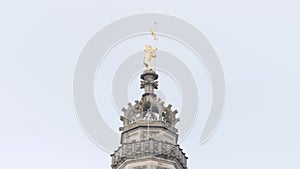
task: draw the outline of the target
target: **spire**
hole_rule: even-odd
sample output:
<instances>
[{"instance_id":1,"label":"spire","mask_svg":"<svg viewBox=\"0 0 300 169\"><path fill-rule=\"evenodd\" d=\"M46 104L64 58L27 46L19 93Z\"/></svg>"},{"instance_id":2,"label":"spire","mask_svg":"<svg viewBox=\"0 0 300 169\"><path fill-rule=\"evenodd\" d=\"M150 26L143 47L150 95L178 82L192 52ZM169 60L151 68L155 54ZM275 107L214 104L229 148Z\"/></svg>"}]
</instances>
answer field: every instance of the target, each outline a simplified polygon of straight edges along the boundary
<instances>
[{"instance_id":1,"label":"spire","mask_svg":"<svg viewBox=\"0 0 300 169\"><path fill-rule=\"evenodd\" d=\"M151 60L156 57L156 53L157 48L149 45L146 45L144 49L145 54L144 57L144 64L146 68L140 76L141 80L140 88L145 90L140 100L136 100L134 105L128 102L128 107L122 109L125 115L120 117L121 121L123 121L123 127L120 127L120 131L125 131L131 129L134 124L154 122L161 124L162 126L166 126L170 128L170 130L178 132L175 126L179 119L180 118L176 118L177 110L171 111L171 104L166 107L164 106L164 102L159 98L157 96L154 91L158 88L158 75L150 66ZM158 40L156 32L156 22L154 22L155 29L150 28L150 33L153 37L154 41Z\"/></svg>"},{"instance_id":2,"label":"spire","mask_svg":"<svg viewBox=\"0 0 300 169\"><path fill-rule=\"evenodd\" d=\"M112 169L137 169L164 168L187 169L187 157L177 143L178 139L177 130L175 126L179 120L176 116L178 112L177 110L172 110L172 105L168 104L166 107L165 104L155 93L155 89L158 89L158 79L159 75L151 68L150 64L152 59L156 57L156 50L158 49L147 44L144 49L145 53L144 58L144 64L146 68L142 73L140 77L141 79L140 89L144 89L144 92L139 100L137 100L133 103L128 103L126 107L122 108L124 115L119 118L123 122L123 126L119 128L122 133L121 138L121 142L122 146L120 147L111 155L112 159ZM150 32L156 42L158 39L155 31L151 29Z\"/></svg>"}]
</instances>

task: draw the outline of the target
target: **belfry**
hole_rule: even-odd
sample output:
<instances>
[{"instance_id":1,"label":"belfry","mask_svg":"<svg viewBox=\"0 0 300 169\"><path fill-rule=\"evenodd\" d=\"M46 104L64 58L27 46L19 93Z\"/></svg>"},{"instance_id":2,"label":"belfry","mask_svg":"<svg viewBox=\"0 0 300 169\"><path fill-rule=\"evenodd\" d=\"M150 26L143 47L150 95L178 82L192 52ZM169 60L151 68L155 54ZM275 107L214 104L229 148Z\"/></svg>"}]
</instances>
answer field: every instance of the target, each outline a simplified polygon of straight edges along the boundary
<instances>
[{"instance_id":1,"label":"belfry","mask_svg":"<svg viewBox=\"0 0 300 169\"><path fill-rule=\"evenodd\" d=\"M127 107L121 110L125 113L120 118L123 123L123 127L120 127L121 135L121 145L111 156L112 160L111 169L187 169L187 157L178 144L178 131L175 126L179 120L176 116L178 112L177 110L172 110L172 105L166 105L155 93L155 89L158 89L158 75L150 66L151 59L156 57L155 52L158 48L152 48L149 44L144 48L145 56L144 64L146 68L140 76L141 80L140 88L145 90L143 95L142 95L140 100L136 100L135 103L128 103ZM156 34L155 33L151 31L151 35Z\"/></svg>"}]
</instances>

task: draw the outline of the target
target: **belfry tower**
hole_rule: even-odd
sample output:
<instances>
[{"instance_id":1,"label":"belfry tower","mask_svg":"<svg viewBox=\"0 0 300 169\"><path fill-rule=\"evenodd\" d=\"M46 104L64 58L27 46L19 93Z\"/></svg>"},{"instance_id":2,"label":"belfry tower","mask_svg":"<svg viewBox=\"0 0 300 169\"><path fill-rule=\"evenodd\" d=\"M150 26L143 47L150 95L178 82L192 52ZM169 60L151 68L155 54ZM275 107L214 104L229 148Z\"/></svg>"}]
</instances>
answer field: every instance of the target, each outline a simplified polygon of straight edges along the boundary
<instances>
[{"instance_id":1,"label":"belfry tower","mask_svg":"<svg viewBox=\"0 0 300 169\"><path fill-rule=\"evenodd\" d=\"M179 120L176 116L178 110L172 110L170 104L166 106L164 102L155 94L154 90L158 88L158 75L150 66L151 59L156 57L155 52L158 48L153 48L149 45L146 45L144 49L145 53L144 63L146 70L140 75L141 81L140 88L145 90L140 100L136 100L135 103L128 103L127 107L121 110L125 113L120 118L123 123L123 127L120 127L121 135L121 146L111 155L112 159L112 169L187 169L187 158L185 154L177 143L178 141L178 132L175 126ZM154 40L157 40L155 32L151 31L151 34L154 35Z\"/></svg>"},{"instance_id":2,"label":"belfry tower","mask_svg":"<svg viewBox=\"0 0 300 169\"><path fill-rule=\"evenodd\" d=\"M187 157L177 143L178 137L177 130L175 126L180 119L176 118L177 110L171 111L171 105L165 106L164 102L159 99L153 91L158 88L158 74L151 69L143 72L140 77L142 79L140 88L145 91L140 100L136 100L134 104L128 103L128 107L122 109L125 115L120 118L123 122L123 127L119 127L121 132L122 130L121 141L122 146L120 147L111 155L112 159L112 168L115 169L187 169Z\"/></svg>"}]
</instances>

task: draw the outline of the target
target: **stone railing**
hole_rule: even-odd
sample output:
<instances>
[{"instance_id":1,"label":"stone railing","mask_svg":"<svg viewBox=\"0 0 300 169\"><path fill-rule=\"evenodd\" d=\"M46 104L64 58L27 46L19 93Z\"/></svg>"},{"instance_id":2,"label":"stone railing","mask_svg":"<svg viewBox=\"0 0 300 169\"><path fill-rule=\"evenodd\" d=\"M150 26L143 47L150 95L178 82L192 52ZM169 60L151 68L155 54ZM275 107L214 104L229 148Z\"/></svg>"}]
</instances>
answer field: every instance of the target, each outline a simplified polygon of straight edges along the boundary
<instances>
[{"instance_id":1,"label":"stone railing","mask_svg":"<svg viewBox=\"0 0 300 169\"><path fill-rule=\"evenodd\" d=\"M116 168L127 159L135 159L143 157L157 157L169 160L175 160L182 165L183 168L187 168L187 158L185 154L179 146L180 145L175 145L167 143L154 140L145 140L147 141L136 142L124 144L116 151L111 155L112 159L112 168Z\"/></svg>"}]
</instances>

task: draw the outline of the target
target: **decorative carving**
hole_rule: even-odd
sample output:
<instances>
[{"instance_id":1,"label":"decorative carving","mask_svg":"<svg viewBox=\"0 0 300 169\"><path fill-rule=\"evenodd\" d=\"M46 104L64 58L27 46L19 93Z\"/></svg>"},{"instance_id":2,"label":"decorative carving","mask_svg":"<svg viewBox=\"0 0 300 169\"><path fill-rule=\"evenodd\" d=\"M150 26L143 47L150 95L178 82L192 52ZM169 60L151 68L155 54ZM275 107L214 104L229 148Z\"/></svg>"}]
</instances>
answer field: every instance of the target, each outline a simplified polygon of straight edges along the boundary
<instances>
[{"instance_id":1,"label":"decorative carving","mask_svg":"<svg viewBox=\"0 0 300 169\"><path fill-rule=\"evenodd\" d=\"M141 151L141 145L142 144L139 143L135 144L135 151L138 153L142 152Z\"/></svg>"},{"instance_id":2,"label":"decorative carving","mask_svg":"<svg viewBox=\"0 0 300 169\"><path fill-rule=\"evenodd\" d=\"M182 150L178 145L171 145L173 144L152 140L146 140L148 141L143 141L138 143L134 143L126 144L122 145L115 153L111 155L112 157L112 167L115 169L125 160L128 159L132 159L136 157L140 158L145 157L153 156L158 157L162 157L178 161L183 167L185 169L187 169L187 158L185 154ZM141 148L141 153L139 150L138 152L140 146ZM134 151L133 149L134 146Z\"/></svg>"},{"instance_id":3,"label":"decorative carving","mask_svg":"<svg viewBox=\"0 0 300 169\"><path fill-rule=\"evenodd\" d=\"M127 153L130 154L132 153L132 145L131 144L127 146Z\"/></svg>"},{"instance_id":4,"label":"decorative carving","mask_svg":"<svg viewBox=\"0 0 300 169\"><path fill-rule=\"evenodd\" d=\"M154 89L158 89L158 81L154 81L144 80L146 81L141 81L141 83L140 87L141 89L146 87L144 86L150 85L148 86L153 86Z\"/></svg>"},{"instance_id":5,"label":"decorative carving","mask_svg":"<svg viewBox=\"0 0 300 169\"><path fill-rule=\"evenodd\" d=\"M121 108L124 114L120 118L124 125L119 129L122 131L121 142L122 145L111 155L112 159L112 169L122 169L126 168L137 169L168 169L172 168L181 169L187 169L187 157L177 143L178 135L175 126L179 120L176 116L178 112L177 110L172 110L172 105L166 105L155 93L155 89L158 89L158 75L155 71L151 69L151 60L156 57L156 53L157 49L153 43L153 47L147 44L144 48L144 59L143 63L146 68L140 76L141 80L140 87L144 92L140 100L135 100L134 103L128 103L127 107ZM155 29L151 28L150 32L154 39L154 41L159 41Z\"/></svg>"},{"instance_id":6,"label":"decorative carving","mask_svg":"<svg viewBox=\"0 0 300 169\"><path fill-rule=\"evenodd\" d=\"M145 142L144 146L144 150L147 152L148 151L150 151L150 142Z\"/></svg>"},{"instance_id":7,"label":"decorative carving","mask_svg":"<svg viewBox=\"0 0 300 169\"><path fill-rule=\"evenodd\" d=\"M166 107L164 106L164 102L163 102L158 98L151 98L151 99L143 97L140 101L136 100L134 106L130 103L128 104L128 108L123 108L122 111L124 112L124 116L121 116L121 120L123 121L123 125L126 126L126 125L140 121L148 122L153 121L160 121L164 122L167 126L171 127L175 127L176 124L179 120L180 119L175 117L178 112L177 110L172 111L171 108L171 104Z\"/></svg>"},{"instance_id":8,"label":"decorative carving","mask_svg":"<svg viewBox=\"0 0 300 169\"><path fill-rule=\"evenodd\" d=\"M154 89L158 89L158 76L154 71L149 68L151 58L147 65L150 70L145 70L141 76L141 88L145 91L140 100L135 100L134 103L130 103L124 108L122 110L125 114L120 118L123 122L123 126L119 128L122 132L122 146L112 155L112 168L115 169L119 168L127 160L138 159L145 157L156 157L176 161L183 169L187 169L186 160L187 158L177 144L177 137L175 125L180 120L176 116L178 112L177 110L172 110L172 105L167 105L154 93ZM155 166L155 168L166 169L166 166L160 164ZM137 169L143 169L145 166L133 166ZM144 127L148 125L148 129ZM143 128L136 128L142 126Z\"/></svg>"}]
</instances>

